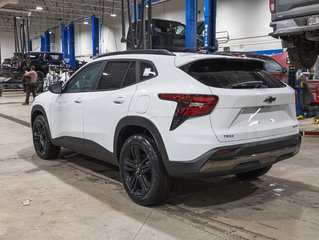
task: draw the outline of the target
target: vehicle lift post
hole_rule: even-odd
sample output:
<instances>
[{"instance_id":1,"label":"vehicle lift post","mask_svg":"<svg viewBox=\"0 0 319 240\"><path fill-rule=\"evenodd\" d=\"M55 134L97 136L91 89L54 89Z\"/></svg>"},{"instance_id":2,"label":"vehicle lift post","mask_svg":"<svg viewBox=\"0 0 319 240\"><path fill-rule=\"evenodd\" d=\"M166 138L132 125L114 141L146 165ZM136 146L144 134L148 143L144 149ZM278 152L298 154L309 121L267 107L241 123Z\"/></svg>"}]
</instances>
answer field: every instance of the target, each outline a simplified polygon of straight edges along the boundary
<instances>
[{"instance_id":1,"label":"vehicle lift post","mask_svg":"<svg viewBox=\"0 0 319 240\"><path fill-rule=\"evenodd\" d=\"M217 9L217 0L204 0L204 47L207 52L214 52L218 50L217 42L216 37L216 29Z\"/></svg>"},{"instance_id":2,"label":"vehicle lift post","mask_svg":"<svg viewBox=\"0 0 319 240\"><path fill-rule=\"evenodd\" d=\"M43 36L40 36L40 50L41 52L45 51L45 41Z\"/></svg>"},{"instance_id":3,"label":"vehicle lift post","mask_svg":"<svg viewBox=\"0 0 319 240\"><path fill-rule=\"evenodd\" d=\"M68 48L68 31L67 27L63 24L61 26L61 30L62 46L62 56L64 60L68 58L69 57Z\"/></svg>"},{"instance_id":4,"label":"vehicle lift post","mask_svg":"<svg viewBox=\"0 0 319 240\"><path fill-rule=\"evenodd\" d=\"M294 89L296 93L296 111L297 119L302 119L304 118L303 103L303 84L301 80L300 82L300 69L298 72L295 68L289 67L288 74L288 85Z\"/></svg>"},{"instance_id":5,"label":"vehicle lift post","mask_svg":"<svg viewBox=\"0 0 319 240\"><path fill-rule=\"evenodd\" d=\"M69 24L67 28L68 30L68 39L69 63L70 68L74 70L76 69L75 49L75 41L74 26L73 22Z\"/></svg>"},{"instance_id":6,"label":"vehicle lift post","mask_svg":"<svg viewBox=\"0 0 319 240\"><path fill-rule=\"evenodd\" d=\"M91 16L92 35L92 56L95 57L99 54L99 33L100 35L99 26L99 18L98 19L95 15Z\"/></svg>"},{"instance_id":7,"label":"vehicle lift post","mask_svg":"<svg viewBox=\"0 0 319 240\"><path fill-rule=\"evenodd\" d=\"M67 37L68 51L69 65L71 69L75 70L76 68L75 47L75 36L74 23L79 22L90 19L91 20L92 32L92 56L94 57L98 55L99 53L99 35L100 31L99 26L99 20L96 16L92 15L94 16L89 16L81 18L80 18L69 23L67 29Z\"/></svg>"},{"instance_id":8,"label":"vehicle lift post","mask_svg":"<svg viewBox=\"0 0 319 240\"><path fill-rule=\"evenodd\" d=\"M186 49L190 51L196 51L197 45L197 0L186 0L185 5L186 3Z\"/></svg>"},{"instance_id":9,"label":"vehicle lift post","mask_svg":"<svg viewBox=\"0 0 319 240\"><path fill-rule=\"evenodd\" d=\"M48 28L44 33L44 51L49 52L50 52L50 32Z\"/></svg>"}]
</instances>

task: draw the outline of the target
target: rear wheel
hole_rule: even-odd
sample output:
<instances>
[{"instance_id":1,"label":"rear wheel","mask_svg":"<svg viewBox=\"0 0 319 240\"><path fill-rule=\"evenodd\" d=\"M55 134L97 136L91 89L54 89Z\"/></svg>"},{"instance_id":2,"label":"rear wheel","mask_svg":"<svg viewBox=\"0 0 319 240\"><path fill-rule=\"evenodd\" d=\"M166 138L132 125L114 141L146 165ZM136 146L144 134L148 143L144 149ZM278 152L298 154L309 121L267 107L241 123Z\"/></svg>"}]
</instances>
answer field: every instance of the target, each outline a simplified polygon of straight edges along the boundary
<instances>
[{"instance_id":1,"label":"rear wheel","mask_svg":"<svg viewBox=\"0 0 319 240\"><path fill-rule=\"evenodd\" d=\"M289 59L293 67L300 69L305 68L311 68L314 66L318 56L318 53L316 49L316 43L310 41L299 39L295 48L288 48Z\"/></svg>"},{"instance_id":2,"label":"rear wheel","mask_svg":"<svg viewBox=\"0 0 319 240\"><path fill-rule=\"evenodd\" d=\"M49 129L47 123L45 119L42 115L38 115L35 119L32 126L33 140L35 150L38 156L43 159L52 159L57 157L60 151L60 147L55 146L51 141L49 133Z\"/></svg>"},{"instance_id":3,"label":"rear wheel","mask_svg":"<svg viewBox=\"0 0 319 240\"><path fill-rule=\"evenodd\" d=\"M242 173L236 174L237 177L244 180L252 180L257 178L265 174L271 169L272 165L265 167L251 171Z\"/></svg>"},{"instance_id":4,"label":"rear wheel","mask_svg":"<svg viewBox=\"0 0 319 240\"><path fill-rule=\"evenodd\" d=\"M124 187L130 198L137 203L144 206L158 204L164 201L169 195L172 189L173 184L173 180L167 173L164 167L160 154L154 141L149 136L137 134L130 137L126 140L122 148L120 156L120 173Z\"/></svg>"}]
</instances>

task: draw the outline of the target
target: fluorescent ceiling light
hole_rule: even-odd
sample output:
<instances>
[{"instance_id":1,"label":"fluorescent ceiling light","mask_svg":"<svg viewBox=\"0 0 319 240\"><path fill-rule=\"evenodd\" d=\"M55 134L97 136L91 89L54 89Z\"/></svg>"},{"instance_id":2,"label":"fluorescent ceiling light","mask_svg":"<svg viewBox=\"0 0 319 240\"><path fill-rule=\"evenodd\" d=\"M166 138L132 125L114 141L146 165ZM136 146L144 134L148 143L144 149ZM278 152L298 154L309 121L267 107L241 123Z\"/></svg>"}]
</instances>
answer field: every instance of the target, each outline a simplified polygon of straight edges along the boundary
<instances>
[{"instance_id":1,"label":"fluorescent ceiling light","mask_svg":"<svg viewBox=\"0 0 319 240\"><path fill-rule=\"evenodd\" d=\"M36 10L40 11L44 9L40 6L36 6Z\"/></svg>"},{"instance_id":2,"label":"fluorescent ceiling light","mask_svg":"<svg viewBox=\"0 0 319 240\"><path fill-rule=\"evenodd\" d=\"M88 21L84 21L83 24L88 25L90 23Z\"/></svg>"},{"instance_id":3,"label":"fluorescent ceiling light","mask_svg":"<svg viewBox=\"0 0 319 240\"><path fill-rule=\"evenodd\" d=\"M32 12L30 12L29 11L28 16L31 16Z\"/></svg>"},{"instance_id":4,"label":"fluorescent ceiling light","mask_svg":"<svg viewBox=\"0 0 319 240\"><path fill-rule=\"evenodd\" d=\"M49 33L50 34L52 34L51 30Z\"/></svg>"},{"instance_id":5,"label":"fluorescent ceiling light","mask_svg":"<svg viewBox=\"0 0 319 240\"><path fill-rule=\"evenodd\" d=\"M116 15L114 11L114 0L113 0L112 5L112 11L110 16L112 17L116 17Z\"/></svg>"}]
</instances>

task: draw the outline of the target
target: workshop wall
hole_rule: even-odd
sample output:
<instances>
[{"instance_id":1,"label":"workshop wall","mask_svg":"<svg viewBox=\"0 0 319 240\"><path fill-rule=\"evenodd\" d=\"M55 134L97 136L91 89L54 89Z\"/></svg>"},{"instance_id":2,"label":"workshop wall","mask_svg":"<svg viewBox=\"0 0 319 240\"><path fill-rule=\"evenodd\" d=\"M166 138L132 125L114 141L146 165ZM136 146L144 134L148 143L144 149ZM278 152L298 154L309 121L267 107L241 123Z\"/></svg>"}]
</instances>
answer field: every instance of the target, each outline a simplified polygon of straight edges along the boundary
<instances>
[{"instance_id":1,"label":"workshop wall","mask_svg":"<svg viewBox=\"0 0 319 240\"><path fill-rule=\"evenodd\" d=\"M228 43L219 45L221 51L225 47L229 47L233 51L256 51L277 49L281 49L281 41L268 36L268 35L272 30L269 25L271 20L271 16L269 8L269 0L218 0L217 7L217 32L225 31L229 31L230 40ZM184 23L185 23L185 1L173 0L159 4L153 6L153 18L161 18L178 21ZM203 20L204 16L203 11L204 11L203 0L198 0L198 20ZM222 34L217 34L218 38Z\"/></svg>"},{"instance_id":2,"label":"workshop wall","mask_svg":"<svg viewBox=\"0 0 319 240\"><path fill-rule=\"evenodd\" d=\"M234 51L263 51L271 53L272 50L281 49L281 45L280 40L274 39L267 35L273 30L269 26L271 16L269 11L268 0L219 0L217 12L217 31L229 31L230 41L219 45L221 51L227 47ZM121 13L117 11L117 17L113 18L109 16L105 15L103 22L100 35L100 52L103 53L125 50L126 44L120 42L122 36L121 29ZM171 0L153 6L153 17L179 21L185 24L185 0ZM77 58L81 59L90 60L92 52L91 25L75 24L75 53ZM2 58L12 57L14 50L13 33L1 33L0 38L2 53ZM61 52L61 34L60 29L55 29L51 37L51 50ZM203 21L203 0L199 0L198 5L198 19ZM33 51L40 51L40 39L33 39ZM126 22L126 29L128 25Z\"/></svg>"},{"instance_id":3,"label":"workshop wall","mask_svg":"<svg viewBox=\"0 0 319 240\"><path fill-rule=\"evenodd\" d=\"M15 50L14 40L14 36L13 32L1 32L0 37L1 56L1 62L2 62L4 58L10 58L12 57Z\"/></svg>"}]
</instances>

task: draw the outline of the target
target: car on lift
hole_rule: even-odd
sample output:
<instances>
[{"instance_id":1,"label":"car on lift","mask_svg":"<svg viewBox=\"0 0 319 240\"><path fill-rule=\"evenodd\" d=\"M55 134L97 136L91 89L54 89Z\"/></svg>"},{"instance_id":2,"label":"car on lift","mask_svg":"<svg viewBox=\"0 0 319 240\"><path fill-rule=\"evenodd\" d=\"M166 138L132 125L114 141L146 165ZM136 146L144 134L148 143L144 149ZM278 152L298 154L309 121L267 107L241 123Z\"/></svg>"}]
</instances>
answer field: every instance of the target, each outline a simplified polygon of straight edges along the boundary
<instances>
[{"instance_id":1,"label":"car on lift","mask_svg":"<svg viewBox=\"0 0 319 240\"><path fill-rule=\"evenodd\" d=\"M180 22L168 20L158 19L152 19L152 49L165 49L169 51L176 52L186 52L186 26ZM142 42L139 43L133 40L130 34L131 28L129 26L126 43L127 45L127 50L137 49L142 48ZM132 23L133 34L136 30L137 36L142 33L138 30L141 29L141 22L140 21L136 27L135 23ZM204 43L202 35L197 35L197 47L203 47ZM147 26L149 20L145 20L145 25ZM199 27L202 25L198 25Z\"/></svg>"},{"instance_id":2,"label":"car on lift","mask_svg":"<svg viewBox=\"0 0 319 240\"><path fill-rule=\"evenodd\" d=\"M31 52L26 54L26 61L28 62L27 66L35 66L37 72L39 72L45 76L48 72L49 70L49 66L62 67L64 66L63 60L62 53L50 52Z\"/></svg>"},{"instance_id":3,"label":"car on lift","mask_svg":"<svg viewBox=\"0 0 319 240\"><path fill-rule=\"evenodd\" d=\"M50 90L37 97L33 103L31 113L31 122L34 147L38 156L43 159L56 158L63 147L118 165L124 188L132 200L141 205L150 205L163 202L171 192L174 178L198 178L209 176L237 175L240 179L254 179L267 173L274 164L297 154L300 147L300 139L295 110L295 95L294 90L263 70L264 62L258 59L233 57L212 54L174 53L163 50L140 50L114 53L102 56L87 64L72 76L66 84L57 83L50 86Z\"/></svg>"},{"instance_id":4,"label":"car on lift","mask_svg":"<svg viewBox=\"0 0 319 240\"><path fill-rule=\"evenodd\" d=\"M319 105L319 79L317 78L316 77L314 73L310 74L307 74L310 76L304 76L306 82L307 82L309 89L312 93L314 98L313 105ZM288 69L290 62L289 57L287 52L284 52L270 56L277 62L284 68ZM313 69L310 69L310 73L312 70ZM287 77L288 79L288 74Z\"/></svg>"},{"instance_id":5,"label":"car on lift","mask_svg":"<svg viewBox=\"0 0 319 240\"><path fill-rule=\"evenodd\" d=\"M43 92L43 85L44 79L49 70L49 66L63 67L64 65L62 58L62 53L48 52L28 52L25 54L14 54L14 55L11 61L11 74L13 79L17 79L21 78L24 73L29 70L31 66L35 66L36 70L38 74L37 88L37 92Z\"/></svg>"},{"instance_id":6,"label":"car on lift","mask_svg":"<svg viewBox=\"0 0 319 240\"><path fill-rule=\"evenodd\" d=\"M281 38L283 47L288 49L289 58L292 65L297 68L312 68L314 65L317 59L319 51L319 4L318 0L270 0L271 20L270 26L274 29L270 35L276 38Z\"/></svg>"},{"instance_id":7,"label":"car on lift","mask_svg":"<svg viewBox=\"0 0 319 240\"><path fill-rule=\"evenodd\" d=\"M270 56L265 55L261 54L248 53L243 55L246 57L251 58L255 58L263 60L265 62L264 66L264 70L268 72L275 77L280 80L286 83L288 83L288 72L287 68L283 66L278 62L275 60Z\"/></svg>"},{"instance_id":8,"label":"car on lift","mask_svg":"<svg viewBox=\"0 0 319 240\"><path fill-rule=\"evenodd\" d=\"M2 63L1 65L1 69L10 69L11 67L11 59L9 58L5 58Z\"/></svg>"},{"instance_id":9,"label":"car on lift","mask_svg":"<svg viewBox=\"0 0 319 240\"><path fill-rule=\"evenodd\" d=\"M9 76L11 71L10 72L11 68L12 65L11 60L10 58L5 58L7 59L4 59L1 65L0 72L0 76Z\"/></svg>"}]
</instances>

